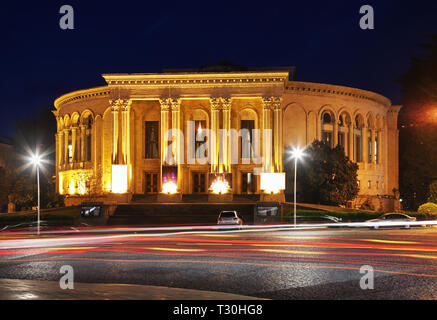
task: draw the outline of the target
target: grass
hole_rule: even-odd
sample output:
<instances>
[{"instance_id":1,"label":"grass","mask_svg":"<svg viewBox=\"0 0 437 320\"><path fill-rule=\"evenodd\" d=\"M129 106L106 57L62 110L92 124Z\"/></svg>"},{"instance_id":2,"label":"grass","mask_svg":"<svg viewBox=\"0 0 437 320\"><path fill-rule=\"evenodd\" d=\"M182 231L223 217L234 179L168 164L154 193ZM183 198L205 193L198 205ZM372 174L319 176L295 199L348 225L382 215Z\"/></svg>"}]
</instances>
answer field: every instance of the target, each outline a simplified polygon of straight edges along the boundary
<instances>
[{"instance_id":1,"label":"grass","mask_svg":"<svg viewBox=\"0 0 437 320\"><path fill-rule=\"evenodd\" d=\"M41 215L40 217L42 221L46 221L48 225L61 226L68 226L76 224L79 218L79 213L77 207L63 207L65 208L47 209L41 211ZM22 223L27 222L32 222L37 220L37 213L18 213L0 214L0 227Z\"/></svg>"}]
</instances>

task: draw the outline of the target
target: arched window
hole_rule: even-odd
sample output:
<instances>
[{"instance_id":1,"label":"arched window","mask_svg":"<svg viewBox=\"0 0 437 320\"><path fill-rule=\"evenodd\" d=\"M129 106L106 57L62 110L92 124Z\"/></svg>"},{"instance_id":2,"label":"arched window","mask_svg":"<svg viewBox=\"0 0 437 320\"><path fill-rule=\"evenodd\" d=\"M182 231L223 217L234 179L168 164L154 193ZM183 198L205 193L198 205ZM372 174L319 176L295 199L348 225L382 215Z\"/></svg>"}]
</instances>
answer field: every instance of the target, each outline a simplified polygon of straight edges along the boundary
<instances>
[{"instance_id":1,"label":"arched window","mask_svg":"<svg viewBox=\"0 0 437 320\"><path fill-rule=\"evenodd\" d=\"M334 117L332 113L328 111L324 111L322 114L322 119L321 117L322 125L322 141L332 148L334 147L333 131L334 127L333 128L334 120L333 122Z\"/></svg>"}]
</instances>

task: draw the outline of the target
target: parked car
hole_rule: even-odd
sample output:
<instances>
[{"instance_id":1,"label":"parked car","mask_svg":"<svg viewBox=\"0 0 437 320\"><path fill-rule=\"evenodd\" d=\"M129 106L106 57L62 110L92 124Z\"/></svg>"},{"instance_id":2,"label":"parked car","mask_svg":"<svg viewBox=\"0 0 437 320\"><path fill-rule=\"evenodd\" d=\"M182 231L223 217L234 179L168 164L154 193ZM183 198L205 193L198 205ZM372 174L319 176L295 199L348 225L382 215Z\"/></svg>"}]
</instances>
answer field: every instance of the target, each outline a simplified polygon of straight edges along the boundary
<instances>
[{"instance_id":1,"label":"parked car","mask_svg":"<svg viewBox=\"0 0 437 320\"><path fill-rule=\"evenodd\" d=\"M411 217L405 214L397 213L388 213L383 215L376 219L372 219L365 222L367 222L375 225L370 227L371 228L376 229L384 227L399 227L410 228L410 225L406 222L415 222L416 218L415 217Z\"/></svg>"},{"instance_id":2,"label":"parked car","mask_svg":"<svg viewBox=\"0 0 437 320\"><path fill-rule=\"evenodd\" d=\"M237 211L221 211L218 217L218 222L216 222L220 225L237 225L241 226L243 224L243 220L238 216Z\"/></svg>"}]
</instances>

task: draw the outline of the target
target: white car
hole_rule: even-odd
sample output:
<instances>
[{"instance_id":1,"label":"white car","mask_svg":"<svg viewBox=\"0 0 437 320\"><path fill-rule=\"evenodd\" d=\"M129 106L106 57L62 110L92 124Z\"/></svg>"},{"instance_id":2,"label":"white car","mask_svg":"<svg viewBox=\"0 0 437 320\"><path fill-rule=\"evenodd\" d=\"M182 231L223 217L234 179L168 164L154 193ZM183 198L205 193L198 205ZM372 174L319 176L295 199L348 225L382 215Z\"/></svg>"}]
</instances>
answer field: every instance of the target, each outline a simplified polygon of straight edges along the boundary
<instances>
[{"instance_id":1,"label":"white car","mask_svg":"<svg viewBox=\"0 0 437 320\"><path fill-rule=\"evenodd\" d=\"M237 225L241 226L243 224L243 220L239 217L236 211L221 211L218 217L218 224L221 225Z\"/></svg>"},{"instance_id":2,"label":"white car","mask_svg":"<svg viewBox=\"0 0 437 320\"><path fill-rule=\"evenodd\" d=\"M407 223L410 222L415 222L416 218L415 217L411 217L407 215L399 213L388 213L383 215L376 219L372 219L367 221L370 225L369 227L375 229L386 227L399 227L410 228L410 224Z\"/></svg>"}]
</instances>

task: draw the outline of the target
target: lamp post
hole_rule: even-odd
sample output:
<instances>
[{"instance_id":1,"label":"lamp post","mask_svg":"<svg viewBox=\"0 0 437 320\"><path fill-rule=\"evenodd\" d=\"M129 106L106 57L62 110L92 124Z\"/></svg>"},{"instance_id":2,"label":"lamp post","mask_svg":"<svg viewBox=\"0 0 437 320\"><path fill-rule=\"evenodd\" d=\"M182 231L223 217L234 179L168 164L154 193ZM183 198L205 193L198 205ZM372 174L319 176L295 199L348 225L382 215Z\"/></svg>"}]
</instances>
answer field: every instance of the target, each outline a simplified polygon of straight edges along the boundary
<instances>
[{"instance_id":1,"label":"lamp post","mask_svg":"<svg viewBox=\"0 0 437 320\"><path fill-rule=\"evenodd\" d=\"M37 234L39 237L40 231L40 184L39 173L39 169L41 162L40 156L36 154L31 157L31 163L36 167L37 175L37 195L38 199L37 210Z\"/></svg>"},{"instance_id":2,"label":"lamp post","mask_svg":"<svg viewBox=\"0 0 437 320\"><path fill-rule=\"evenodd\" d=\"M292 159L293 157L295 162L294 179L294 226L296 229L296 196L297 168L297 161L303 157L304 155L303 149L297 148L296 148L292 150Z\"/></svg>"}]
</instances>

